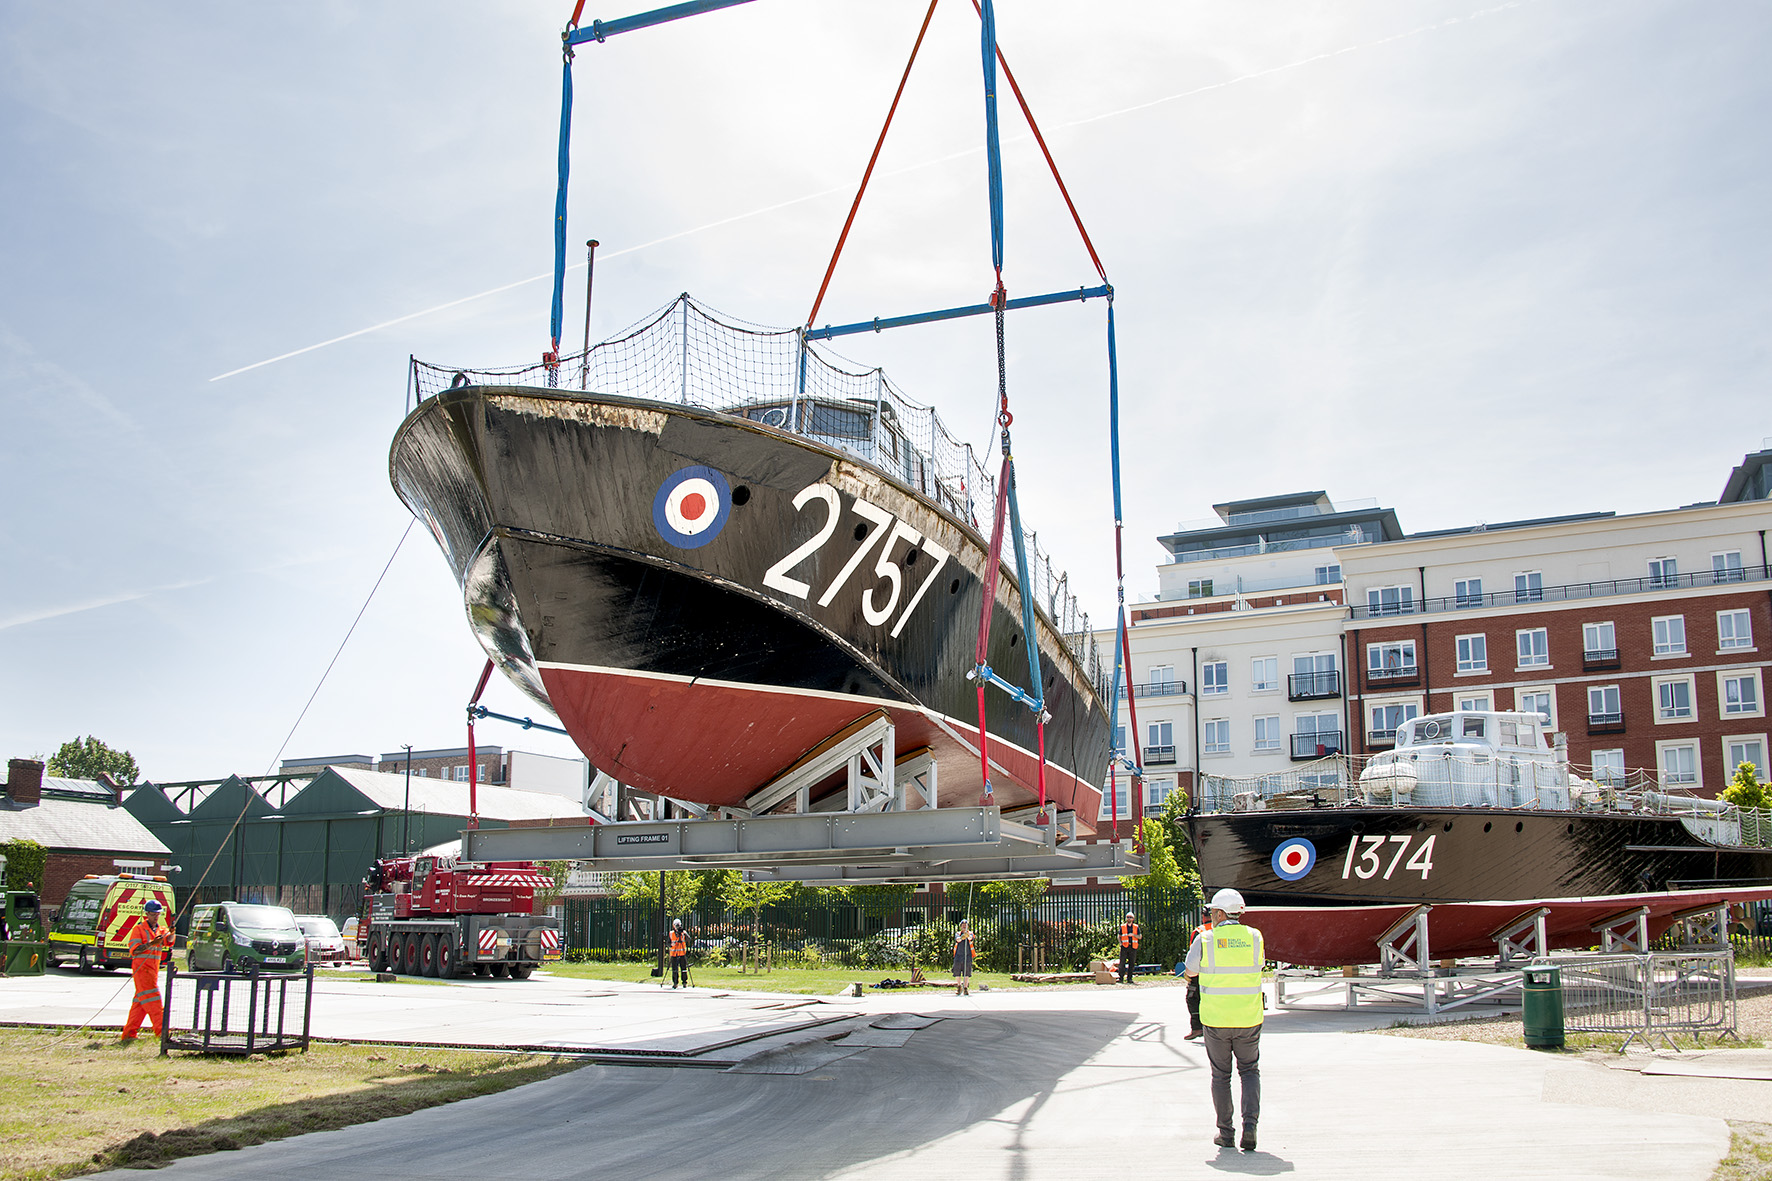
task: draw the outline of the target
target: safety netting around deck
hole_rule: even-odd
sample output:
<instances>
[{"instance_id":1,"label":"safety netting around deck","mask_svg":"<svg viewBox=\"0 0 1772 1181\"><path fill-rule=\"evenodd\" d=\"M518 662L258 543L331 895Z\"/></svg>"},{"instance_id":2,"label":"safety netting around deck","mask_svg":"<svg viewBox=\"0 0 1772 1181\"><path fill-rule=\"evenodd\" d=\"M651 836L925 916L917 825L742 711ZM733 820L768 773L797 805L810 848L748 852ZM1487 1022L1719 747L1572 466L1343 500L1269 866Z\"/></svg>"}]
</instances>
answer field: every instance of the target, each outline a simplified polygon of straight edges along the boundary
<instances>
[{"instance_id":1,"label":"safety netting around deck","mask_svg":"<svg viewBox=\"0 0 1772 1181\"><path fill-rule=\"evenodd\" d=\"M713 310L685 293L615 336L557 361L505 368L467 368L413 360L413 377L421 400L459 384L537 386L641 398L734 414L819 440L886 470L981 533L988 531L996 480L981 464L974 448L951 433L933 408L911 400L879 369L858 365L805 338L803 329L762 327ZM1055 567L1031 530L1025 532L1033 597L1101 694L1109 692L1111 672L1065 573ZM1006 578L1015 579L1014 566L1005 560Z\"/></svg>"}]
</instances>

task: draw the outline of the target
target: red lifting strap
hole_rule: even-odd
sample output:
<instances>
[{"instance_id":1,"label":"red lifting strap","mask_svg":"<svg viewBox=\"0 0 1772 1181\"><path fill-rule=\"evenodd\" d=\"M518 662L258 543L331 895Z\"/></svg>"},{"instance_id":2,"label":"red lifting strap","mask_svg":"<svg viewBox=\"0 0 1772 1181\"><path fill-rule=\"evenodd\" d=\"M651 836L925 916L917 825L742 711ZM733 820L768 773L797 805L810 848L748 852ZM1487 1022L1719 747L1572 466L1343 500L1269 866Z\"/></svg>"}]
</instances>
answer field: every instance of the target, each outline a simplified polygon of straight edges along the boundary
<instances>
[{"instance_id":1,"label":"red lifting strap","mask_svg":"<svg viewBox=\"0 0 1772 1181\"><path fill-rule=\"evenodd\" d=\"M922 44L938 0L930 0L930 3L866 169L810 312L806 321L807 327L812 327L865 192L918 53Z\"/></svg>"}]
</instances>

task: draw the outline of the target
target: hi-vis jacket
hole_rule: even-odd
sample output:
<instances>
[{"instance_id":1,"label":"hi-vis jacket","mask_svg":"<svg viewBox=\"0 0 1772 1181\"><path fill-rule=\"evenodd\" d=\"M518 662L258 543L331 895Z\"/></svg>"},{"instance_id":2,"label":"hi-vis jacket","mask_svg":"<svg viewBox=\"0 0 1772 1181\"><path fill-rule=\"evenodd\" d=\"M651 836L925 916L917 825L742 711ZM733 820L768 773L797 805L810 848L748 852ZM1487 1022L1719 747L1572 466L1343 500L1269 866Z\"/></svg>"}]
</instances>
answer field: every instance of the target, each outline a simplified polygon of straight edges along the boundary
<instances>
[{"instance_id":1,"label":"hi-vis jacket","mask_svg":"<svg viewBox=\"0 0 1772 1181\"><path fill-rule=\"evenodd\" d=\"M1140 929L1136 922L1123 922L1121 926L1120 939L1120 947L1129 948L1136 950L1139 946Z\"/></svg>"},{"instance_id":2,"label":"hi-vis jacket","mask_svg":"<svg viewBox=\"0 0 1772 1181\"><path fill-rule=\"evenodd\" d=\"M686 937L681 930L673 929L669 934L669 954L673 957L687 957L687 944Z\"/></svg>"},{"instance_id":3,"label":"hi-vis jacket","mask_svg":"<svg viewBox=\"0 0 1772 1181\"><path fill-rule=\"evenodd\" d=\"M1215 926L1203 936L1199 968L1200 996L1200 1018L1203 1025L1221 1028L1245 1028L1260 1025L1263 1019L1262 969L1265 961L1262 935L1257 929L1231 921Z\"/></svg>"}]
</instances>

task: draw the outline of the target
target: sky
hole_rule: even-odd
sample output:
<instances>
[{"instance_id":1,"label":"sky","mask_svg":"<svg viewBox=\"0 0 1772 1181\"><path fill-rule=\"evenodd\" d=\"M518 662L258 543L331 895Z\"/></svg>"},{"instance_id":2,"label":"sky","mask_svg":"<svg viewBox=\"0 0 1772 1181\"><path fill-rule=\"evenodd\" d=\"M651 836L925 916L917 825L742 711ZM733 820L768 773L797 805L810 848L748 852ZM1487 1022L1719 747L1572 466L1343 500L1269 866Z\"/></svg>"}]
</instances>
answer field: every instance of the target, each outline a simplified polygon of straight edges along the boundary
<instances>
[{"instance_id":1,"label":"sky","mask_svg":"<svg viewBox=\"0 0 1772 1181\"><path fill-rule=\"evenodd\" d=\"M483 662L443 557L390 490L386 450L404 413L407 357L485 368L534 361L546 346L564 4L331 2L128 9L23 2L0 9L0 545L0 754L41 758L82 734L133 752L145 777L163 782L265 773L287 758L463 745L463 709ZM1772 323L1772 166L1763 119L1772 105L1772 7L1749 0L1343 0L1254 5L1217 0L1000 0L997 32L1116 290L1128 599L1156 592L1157 536L1229 499L1313 489L1395 507L1406 531L1587 511L1641 512L1716 498L1731 467L1772 435L1766 324ZM577 54L569 240L600 239L592 332L599 340L686 291L723 313L771 326L803 323L926 7L922 0L762 0L584 47ZM979 302L992 288L977 20L964 0L942 0L818 321L835 323ZM1115 589L1103 305L1019 311L1008 322L1009 381L1023 513L1098 621L1112 621ZM977 444L988 444L996 364L988 319L841 340ZM1012 297L1099 282L1031 139L1005 95L1006 283ZM570 755L567 740L485 721L481 743ZM567 277L568 344L583 330L583 268ZM514 688L496 681L484 701L500 713L536 714ZM585 21L642 11L589 3Z\"/></svg>"}]
</instances>

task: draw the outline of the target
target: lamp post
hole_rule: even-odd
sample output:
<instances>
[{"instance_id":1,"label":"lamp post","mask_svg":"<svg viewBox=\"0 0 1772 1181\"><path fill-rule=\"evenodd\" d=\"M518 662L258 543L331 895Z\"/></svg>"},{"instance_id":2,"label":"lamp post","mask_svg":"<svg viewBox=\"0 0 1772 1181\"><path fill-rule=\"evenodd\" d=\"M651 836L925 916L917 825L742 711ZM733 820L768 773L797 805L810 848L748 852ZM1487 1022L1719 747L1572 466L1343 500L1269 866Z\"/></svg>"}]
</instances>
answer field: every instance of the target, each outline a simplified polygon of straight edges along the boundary
<instances>
[{"instance_id":1,"label":"lamp post","mask_svg":"<svg viewBox=\"0 0 1772 1181\"><path fill-rule=\"evenodd\" d=\"M412 744L402 744L406 754L405 777L405 798L402 817L403 824L402 833L402 854L406 853L409 849L410 791Z\"/></svg>"}]
</instances>

